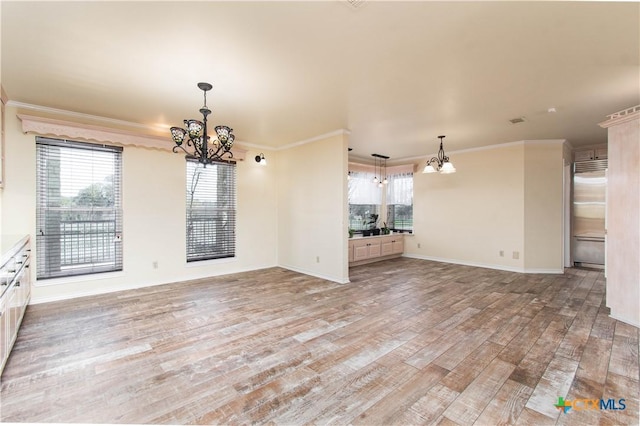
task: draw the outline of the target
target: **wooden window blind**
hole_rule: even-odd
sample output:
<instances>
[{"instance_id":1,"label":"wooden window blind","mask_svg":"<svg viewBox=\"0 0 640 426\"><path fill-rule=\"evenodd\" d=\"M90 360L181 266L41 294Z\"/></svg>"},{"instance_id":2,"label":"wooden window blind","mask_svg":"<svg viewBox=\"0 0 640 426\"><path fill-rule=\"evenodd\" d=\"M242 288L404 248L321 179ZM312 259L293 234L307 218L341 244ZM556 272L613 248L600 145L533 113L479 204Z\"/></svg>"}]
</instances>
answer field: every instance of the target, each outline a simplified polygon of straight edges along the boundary
<instances>
[{"instance_id":1,"label":"wooden window blind","mask_svg":"<svg viewBox=\"0 0 640 426\"><path fill-rule=\"evenodd\" d=\"M122 203L121 198L122 148L110 146L40 137L36 137L37 168L37 202L36 209L37 231L36 241L37 263L37 279L43 279L122 270Z\"/></svg>"}]
</instances>

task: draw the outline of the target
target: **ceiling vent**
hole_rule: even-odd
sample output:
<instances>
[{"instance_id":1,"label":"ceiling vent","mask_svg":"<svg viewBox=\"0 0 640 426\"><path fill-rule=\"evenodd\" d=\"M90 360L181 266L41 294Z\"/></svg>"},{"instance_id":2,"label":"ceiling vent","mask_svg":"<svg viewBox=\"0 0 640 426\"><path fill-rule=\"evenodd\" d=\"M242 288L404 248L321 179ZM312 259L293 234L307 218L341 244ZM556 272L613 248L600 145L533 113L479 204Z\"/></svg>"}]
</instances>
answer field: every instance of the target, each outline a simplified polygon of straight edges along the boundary
<instances>
[{"instance_id":1,"label":"ceiling vent","mask_svg":"<svg viewBox=\"0 0 640 426\"><path fill-rule=\"evenodd\" d=\"M518 117L516 118L508 120L513 124L517 124L520 123L525 122L525 118L523 117Z\"/></svg>"},{"instance_id":2,"label":"ceiling vent","mask_svg":"<svg viewBox=\"0 0 640 426\"><path fill-rule=\"evenodd\" d=\"M361 7L365 2L365 0L346 0L346 3L352 7L353 9L357 9Z\"/></svg>"}]
</instances>

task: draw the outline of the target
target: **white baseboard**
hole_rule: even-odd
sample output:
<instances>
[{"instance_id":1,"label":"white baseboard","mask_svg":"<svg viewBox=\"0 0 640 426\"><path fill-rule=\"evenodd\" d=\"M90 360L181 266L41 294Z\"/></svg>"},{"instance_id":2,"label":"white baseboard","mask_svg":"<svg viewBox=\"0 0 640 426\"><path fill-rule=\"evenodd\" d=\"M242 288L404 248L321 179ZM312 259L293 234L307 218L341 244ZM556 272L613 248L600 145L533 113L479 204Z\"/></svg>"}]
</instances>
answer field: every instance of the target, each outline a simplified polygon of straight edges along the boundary
<instances>
[{"instance_id":1,"label":"white baseboard","mask_svg":"<svg viewBox=\"0 0 640 426\"><path fill-rule=\"evenodd\" d=\"M523 272L525 273L532 274L564 274L564 269L529 269L525 268Z\"/></svg>"},{"instance_id":2,"label":"white baseboard","mask_svg":"<svg viewBox=\"0 0 640 426\"><path fill-rule=\"evenodd\" d=\"M277 266L294 272L295 272L334 282L341 284L346 284L350 282L348 278L346 280L341 277L335 277L317 273L299 268L288 265L281 264Z\"/></svg>"},{"instance_id":3,"label":"white baseboard","mask_svg":"<svg viewBox=\"0 0 640 426\"><path fill-rule=\"evenodd\" d=\"M95 296L111 293L122 291L133 290L142 288L168 284L175 282L176 281L169 281L167 282L162 282L146 283L134 286L120 287L108 287L96 288L94 287L88 290L47 296L41 297L33 296L33 288L32 291L32 296L29 304L31 305L68 300L82 297Z\"/></svg>"},{"instance_id":4,"label":"white baseboard","mask_svg":"<svg viewBox=\"0 0 640 426\"><path fill-rule=\"evenodd\" d=\"M476 267L520 273L543 274L564 274L564 269L527 269L520 267L513 267L502 265L487 264L478 262L473 262L456 259L452 259L428 256L404 253L402 257L405 257L431 261Z\"/></svg>"},{"instance_id":5,"label":"white baseboard","mask_svg":"<svg viewBox=\"0 0 640 426\"><path fill-rule=\"evenodd\" d=\"M627 318L622 318L616 315L612 314L609 315L609 316L614 319L618 321L620 321L638 328L640 328L640 322L635 322Z\"/></svg>"},{"instance_id":6,"label":"white baseboard","mask_svg":"<svg viewBox=\"0 0 640 426\"><path fill-rule=\"evenodd\" d=\"M279 265L272 265L270 266L264 266L256 268L245 268L235 271L226 272L221 274L214 275L210 274L206 274L200 277L190 277L183 280L174 279L170 280L139 283L127 286L101 287L91 287L85 290L81 290L67 293L45 296L34 296L34 289L41 287L48 287L52 284L38 286L37 283L32 289L31 299L29 303L31 305L67 300L81 297L94 296L123 291L133 290L143 288L169 284L183 281L187 282L192 281L196 281L220 276L246 272L257 271L277 267ZM65 283L60 278L55 285L64 285ZM86 281L100 280L100 276L96 275L93 279L89 279ZM77 282L77 277L71 277L70 282Z\"/></svg>"}]
</instances>

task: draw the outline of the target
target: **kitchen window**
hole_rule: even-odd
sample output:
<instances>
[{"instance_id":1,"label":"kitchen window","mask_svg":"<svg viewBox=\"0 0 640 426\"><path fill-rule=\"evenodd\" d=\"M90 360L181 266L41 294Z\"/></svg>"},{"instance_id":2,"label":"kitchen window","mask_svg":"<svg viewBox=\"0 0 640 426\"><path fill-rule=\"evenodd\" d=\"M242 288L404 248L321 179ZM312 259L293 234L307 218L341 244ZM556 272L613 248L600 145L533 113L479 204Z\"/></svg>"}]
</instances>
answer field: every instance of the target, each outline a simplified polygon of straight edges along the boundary
<instances>
[{"instance_id":1,"label":"kitchen window","mask_svg":"<svg viewBox=\"0 0 640 426\"><path fill-rule=\"evenodd\" d=\"M375 173L372 167L358 164L350 164L348 183L349 228L356 233L360 233L364 230L372 228L381 228L385 226L394 231L413 233L413 165L405 165L389 167L386 177L388 182L382 186L374 182ZM371 224L371 214L379 218L375 226ZM379 178L383 178L378 172Z\"/></svg>"},{"instance_id":2,"label":"kitchen window","mask_svg":"<svg viewBox=\"0 0 640 426\"><path fill-rule=\"evenodd\" d=\"M37 254L37 279L44 279L122 270L122 207L121 192L122 148L118 147L47 138L36 137L37 170L36 240Z\"/></svg>"},{"instance_id":3,"label":"kitchen window","mask_svg":"<svg viewBox=\"0 0 640 426\"><path fill-rule=\"evenodd\" d=\"M236 164L232 162L216 162L205 166L201 163L188 159L186 170L186 236L187 262L234 257L235 253L236 201Z\"/></svg>"},{"instance_id":4,"label":"kitchen window","mask_svg":"<svg viewBox=\"0 0 640 426\"><path fill-rule=\"evenodd\" d=\"M388 177L386 200L387 212L387 226L394 231L413 232L413 173L408 172L403 173L393 174Z\"/></svg>"},{"instance_id":5,"label":"kitchen window","mask_svg":"<svg viewBox=\"0 0 640 426\"><path fill-rule=\"evenodd\" d=\"M379 215L382 201L382 196L380 188L373 183L374 173L366 172L352 171L349 173L348 188L349 218L349 228L357 232L370 228L370 220L372 214Z\"/></svg>"}]
</instances>

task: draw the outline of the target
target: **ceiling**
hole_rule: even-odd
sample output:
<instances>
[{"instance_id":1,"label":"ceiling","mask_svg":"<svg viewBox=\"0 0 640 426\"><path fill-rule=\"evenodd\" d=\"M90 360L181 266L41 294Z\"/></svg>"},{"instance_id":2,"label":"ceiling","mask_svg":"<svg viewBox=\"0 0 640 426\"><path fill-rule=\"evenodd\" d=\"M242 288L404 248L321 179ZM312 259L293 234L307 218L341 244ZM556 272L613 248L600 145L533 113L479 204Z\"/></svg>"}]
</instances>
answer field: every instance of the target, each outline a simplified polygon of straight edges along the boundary
<instances>
[{"instance_id":1,"label":"ceiling","mask_svg":"<svg viewBox=\"0 0 640 426\"><path fill-rule=\"evenodd\" d=\"M212 123L233 126L238 141L258 147L277 148L347 128L353 156L364 158L375 152L399 161L435 153L439 135L445 135L446 152L522 140L541 139L567 139L575 147L606 143L606 131L597 125L606 115L640 104L640 2L390 2L362 1L356 9L348 1L324 2L125 2L31 2L3 0L1 6L1 84L15 105L33 105L132 122L158 129L181 124L184 118L198 118L203 96L196 83L206 80L215 86L208 96ZM511 124L509 119L524 117L524 123Z\"/></svg>"}]
</instances>

